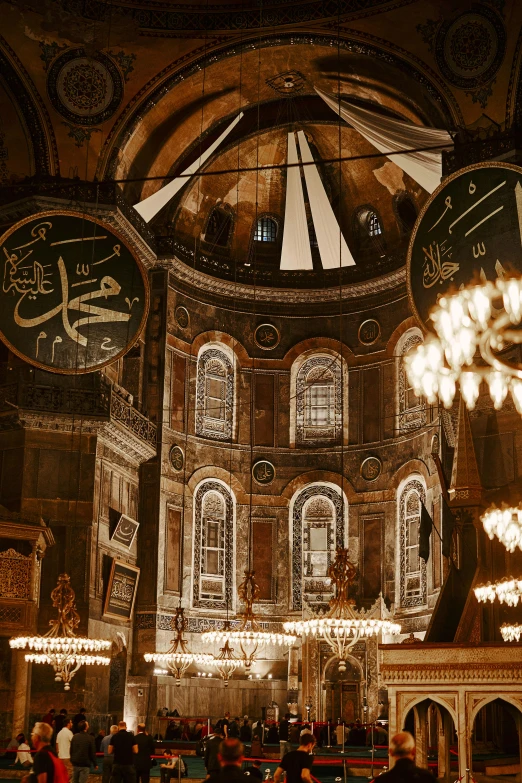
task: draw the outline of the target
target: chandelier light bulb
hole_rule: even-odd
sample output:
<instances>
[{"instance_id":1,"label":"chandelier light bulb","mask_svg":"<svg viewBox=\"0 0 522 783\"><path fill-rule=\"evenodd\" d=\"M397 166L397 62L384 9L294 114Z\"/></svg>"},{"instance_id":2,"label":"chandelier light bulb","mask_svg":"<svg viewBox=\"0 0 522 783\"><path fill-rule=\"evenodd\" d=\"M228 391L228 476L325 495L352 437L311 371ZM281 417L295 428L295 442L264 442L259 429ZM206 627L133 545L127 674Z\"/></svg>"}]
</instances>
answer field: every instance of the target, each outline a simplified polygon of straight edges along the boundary
<instances>
[{"instance_id":1,"label":"chandelier light bulb","mask_svg":"<svg viewBox=\"0 0 522 783\"><path fill-rule=\"evenodd\" d=\"M500 629L503 640L507 642L511 642L514 641L519 642L522 635L522 625L518 624L510 624L504 623Z\"/></svg>"},{"instance_id":2,"label":"chandelier light bulb","mask_svg":"<svg viewBox=\"0 0 522 783\"><path fill-rule=\"evenodd\" d=\"M447 408L452 404L458 384L465 402L470 411L476 405L482 380L486 381L494 407L499 411L510 392L517 411L522 415L522 364L506 362L499 353L507 344L522 344L522 329L512 330L513 325L520 326L522 321L522 279L500 280L463 288L453 295L441 297L430 315L437 337L428 338L424 344L409 352L404 358L408 380L417 396L425 397L431 405L439 398ZM480 363L474 362L477 351L480 355Z\"/></svg>"},{"instance_id":3,"label":"chandelier light bulb","mask_svg":"<svg viewBox=\"0 0 522 783\"><path fill-rule=\"evenodd\" d=\"M506 578L494 584L488 583L485 585L479 586L474 590L477 600L481 603L494 602L498 599L500 603L513 607L517 606L522 596L522 580L518 580Z\"/></svg>"},{"instance_id":4,"label":"chandelier light bulb","mask_svg":"<svg viewBox=\"0 0 522 783\"><path fill-rule=\"evenodd\" d=\"M505 505L500 509L494 507L490 508L481 518L485 532L492 541L495 536L502 543L510 553L514 552L517 547L522 549L522 508L513 508Z\"/></svg>"}]
</instances>

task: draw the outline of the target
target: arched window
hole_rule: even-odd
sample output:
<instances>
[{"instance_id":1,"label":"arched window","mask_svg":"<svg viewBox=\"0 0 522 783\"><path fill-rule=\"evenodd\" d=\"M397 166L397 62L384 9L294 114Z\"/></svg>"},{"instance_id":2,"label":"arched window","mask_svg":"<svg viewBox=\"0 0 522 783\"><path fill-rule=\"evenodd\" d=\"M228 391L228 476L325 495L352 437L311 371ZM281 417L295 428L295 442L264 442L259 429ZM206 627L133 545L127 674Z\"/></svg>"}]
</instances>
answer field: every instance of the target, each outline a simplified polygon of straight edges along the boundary
<instances>
[{"instance_id":1,"label":"arched window","mask_svg":"<svg viewBox=\"0 0 522 783\"><path fill-rule=\"evenodd\" d=\"M277 233L278 227L276 222L272 217L264 216L257 220L256 229L254 235L254 241L256 242L275 243L277 238Z\"/></svg>"},{"instance_id":2,"label":"arched window","mask_svg":"<svg viewBox=\"0 0 522 783\"><path fill-rule=\"evenodd\" d=\"M342 421L341 408L341 367L338 358L329 356L314 356L305 361L298 372L296 382L296 442L305 445L317 444L319 442L335 442L340 438Z\"/></svg>"},{"instance_id":3,"label":"arched window","mask_svg":"<svg viewBox=\"0 0 522 783\"><path fill-rule=\"evenodd\" d=\"M196 408L196 434L205 437L220 440L229 440L233 434L234 376L233 365L227 354L216 348L208 348L202 352L198 360L197 375Z\"/></svg>"},{"instance_id":4,"label":"arched window","mask_svg":"<svg viewBox=\"0 0 522 783\"><path fill-rule=\"evenodd\" d=\"M417 397L414 392L408 380L404 364L404 356L418 345L422 343L422 338L416 330L405 333L397 345L398 369L398 429L404 431L420 427L426 425L426 407L425 400Z\"/></svg>"},{"instance_id":5,"label":"arched window","mask_svg":"<svg viewBox=\"0 0 522 783\"><path fill-rule=\"evenodd\" d=\"M426 562L419 557L419 536L421 509L421 502L425 503L426 498L424 486L419 480L411 479L402 488L399 500L400 569L400 603L402 607L412 607L425 605L427 600Z\"/></svg>"},{"instance_id":6,"label":"arched window","mask_svg":"<svg viewBox=\"0 0 522 783\"><path fill-rule=\"evenodd\" d=\"M405 194L398 197L395 203L396 211L399 227L402 233L411 233L417 218L417 209L415 203L409 195Z\"/></svg>"},{"instance_id":7,"label":"arched window","mask_svg":"<svg viewBox=\"0 0 522 783\"><path fill-rule=\"evenodd\" d=\"M233 589L234 531L233 498L227 486L215 480L209 480L202 483L196 490L194 502L194 536L193 607L226 608L228 598L230 610Z\"/></svg>"},{"instance_id":8,"label":"arched window","mask_svg":"<svg viewBox=\"0 0 522 783\"><path fill-rule=\"evenodd\" d=\"M222 247L227 247L231 238L233 223L233 218L231 212L222 207L215 207L210 214L207 224L205 234L205 242Z\"/></svg>"},{"instance_id":9,"label":"arched window","mask_svg":"<svg viewBox=\"0 0 522 783\"><path fill-rule=\"evenodd\" d=\"M380 235L383 233L380 221L378 216L376 212L372 211L368 213L366 221L367 230L370 237L375 237Z\"/></svg>"},{"instance_id":10,"label":"arched window","mask_svg":"<svg viewBox=\"0 0 522 783\"><path fill-rule=\"evenodd\" d=\"M292 588L292 609L302 609L303 600L310 604L326 604L332 596L332 591L328 576L328 570L335 557L336 547L344 545L344 524L343 505L340 493L329 485L313 485L304 489L299 493L291 506Z\"/></svg>"},{"instance_id":11,"label":"arched window","mask_svg":"<svg viewBox=\"0 0 522 783\"><path fill-rule=\"evenodd\" d=\"M357 237L359 249L363 252L367 252L373 254L377 253L383 257L385 250L385 246L383 226L378 213L372 206L364 206L358 208L355 214L355 232Z\"/></svg>"}]
</instances>

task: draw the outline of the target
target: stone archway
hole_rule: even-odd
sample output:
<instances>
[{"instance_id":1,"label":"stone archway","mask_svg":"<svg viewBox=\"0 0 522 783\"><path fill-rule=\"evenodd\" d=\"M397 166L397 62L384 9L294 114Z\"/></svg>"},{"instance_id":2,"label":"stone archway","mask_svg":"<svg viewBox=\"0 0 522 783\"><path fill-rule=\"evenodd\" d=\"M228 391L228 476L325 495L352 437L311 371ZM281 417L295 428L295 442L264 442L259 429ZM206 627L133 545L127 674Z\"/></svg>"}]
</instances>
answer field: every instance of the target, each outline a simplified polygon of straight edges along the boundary
<instances>
[{"instance_id":1,"label":"stone archway","mask_svg":"<svg viewBox=\"0 0 522 783\"><path fill-rule=\"evenodd\" d=\"M324 665L322 680L324 695L323 720L330 718L335 722L342 721L348 724L363 718L363 706L362 701L364 677L360 662L354 656L347 656L346 662L347 666L346 672L342 673L338 672L338 660L337 656L332 656Z\"/></svg>"},{"instance_id":2,"label":"stone archway","mask_svg":"<svg viewBox=\"0 0 522 783\"><path fill-rule=\"evenodd\" d=\"M493 694L476 702L469 718L470 758L476 757L471 765L475 771L484 772L489 775L506 774L520 774L522 754L522 713L519 702L505 696ZM483 756L482 760L477 760L477 754Z\"/></svg>"},{"instance_id":3,"label":"stone archway","mask_svg":"<svg viewBox=\"0 0 522 783\"><path fill-rule=\"evenodd\" d=\"M401 728L414 734L416 746L416 762L420 767L427 768L430 761L429 754L429 748L437 748L437 779L447 778L451 773L451 747L456 745L456 725L453 714L449 707L436 697L422 696L407 705L407 709L402 716Z\"/></svg>"}]
</instances>

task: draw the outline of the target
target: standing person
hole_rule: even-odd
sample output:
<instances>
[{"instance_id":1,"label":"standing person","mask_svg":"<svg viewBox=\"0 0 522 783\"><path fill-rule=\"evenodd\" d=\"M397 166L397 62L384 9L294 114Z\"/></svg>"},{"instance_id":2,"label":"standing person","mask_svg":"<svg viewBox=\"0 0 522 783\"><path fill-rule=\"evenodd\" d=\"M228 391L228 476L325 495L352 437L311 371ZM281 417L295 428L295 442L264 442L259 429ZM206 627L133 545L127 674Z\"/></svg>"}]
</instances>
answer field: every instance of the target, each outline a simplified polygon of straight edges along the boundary
<instances>
[{"instance_id":1,"label":"standing person","mask_svg":"<svg viewBox=\"0 0 522 783\"><path fill-rule=\"evenodd\" d=\"M101 748L101 744L105 736L105 732L104 730L100 730L96 736L95 739L95 743L96 753L99 753Z\"/></svg>"},{"instance_id":2,"label":"standing person","mask_svg":"<svg viewBox=\"0 0 522 783\"><path fill-rule=\"evenodd\" d=\"M74 735L71 729L72 725L72 720L68 718L56 737L56 747L58 758L62 759L69 775L69 780L71 780L73 774L73 770L70 755L70 746Z\"/></svg>"},{"instance_id":3,"label":"standing person","mask_svg":"<svg viewBox=\"0 0 522 783\"><path fill-rule=\"evenodd\" d=\"M250 743L252 739L252 731L251 727L249 723L248 716L244 716L243 723L240 728L240 735L239 737L242 743Z\"/></svg>"},{"instance_id":4,"label":"standing person","mask_svg":"<svg viewBox=\"0 0 522 783\"><path fill-rule=\"evenodd\" d=\"M212 774L220 770L220 764L218 756L221 742L223 738L223 728L216 728L214 734L207 740L205 750L204 762L207 774L207 778Z\"/></svg>"},{"instance_id":5,"label":"standing person","mask_svg":"<svg viewBox=\"0 0 522 783\"><path fill-rule=\"evenodd\" d=\"M49 725L53 726L54 722L55 710L54 708L50 708L47 713L43 716L42 721L43 722L48 724Z\"/></svg>"},{"instance_id":6,"label":"standing person","mask_svg":"<svg viewBox=\"0 0 522 783\"><path fill-rule=\"evenodd\" d=\"M155 744L153 738L147 733L145 724L141 723L137 725L137 734L135 738L135 742L138 748L138 752L134 756L134 764L136 771L136 779L137 783L149 783L150 777L150 773L153 763L151 758L154 754L155 750Z\"/></svg>"},{"instance_id":7,"label":"standing person","mask_svg":"<svg viewBox=\"0 0 522 783\"><path fill-rule=\"evenodd\" d=\"M127 731L127 726L125 721L120 721L118 725L118 732L112 735L110 744L108 750L114 757L113 761L112 780L113 783L135 783L135 769L133 761L135 755L138 751L138 747L132 734Z\"/></svg>"},{"instance_id":8,"label":"standing person","mask_svg":"<svg viewBox=\"0 0 522 783\"><path fill-rule=\"evenodd\" d=\"M55 738L58 734L60 732L67 721L67 710L64 708L62 708L59 713L54 715L54 726Z\"/></svg>"},{"instance_id":9,"label":"standing person","mask_svg":"<svg viewBox=\"0 0 522 783\"><path fill-rule=\"evenodd\" d=\"M73 775L72 779L73 783L86 783L92 766L97 770L97 765L94 738L88 732L89 725L87 721L83 720L78 722L78 729L77 733L73 735L70 745L70 758L73 769Z\"/></svg>"},{"instance_id":10,"label":"standing person","mask_svg":"<svg viewBox=\"0 0 522 783\"><path fill-rule=\"evenodd\" d=\"M86 707L81 707L79 711L73 718L73 722L72 729L73 733L77 733L79 729L78 728L79 723L86 720Z\"/></svg>"},{"instance_id":11,"label":"standing person","mask_svg":"<svg viewBox=\"0 0 522 783\"><path fill-rule=\"evenodd\" d=\"M208 779L209 783L246 783L244 775L241 768L244 754L244 748L241 742L237 739L230 738L222 741L219 747L219 755L220 769L212 774Z\"/></svg>"},{"instance_id":12,"label":"standing person","mask_svg":"<svg viewBox=\"0 0 522 783\"><path fill-rule=\"evenodd\" d=\"M339 745L343 745L343 744L345 737L345 728L344 723L340 722L339 722L335 729L335 733L338 746Z\"/></svg>"},{"instance_id":13,"label":"standing person","mask_svg":"<svg viewBox=\"0 0 522 783\"><path fill-rule=\"evenodd\" d=\"M66 778L67 772L61 761L57 759L50 745L53 730L51 725L41 722L35 724L31 736L32 742L36 752L33 759L32 773L36 777L37 783L54 783L55 779L55 771L63 772L63 777Z\"/></svg>"},{"instance_id":14,"label":"standing person","mask_svg":"<svg viewBox=\"0 0 522 783\"><path fill-rule=\"evenodd\" d=\"M401 732L392 737L389 748L390 755L395 761L393 768L379 777L379 783L414 783L433 783L434 779L432 774L428 770L420 768L415 765L415 756L416 750L414 737L408 732Z\"/></svg>"},{"instance_id":15,"label":"standing person","mask_svg":"<svg viewBox=\"0 0 522 783\"><path fill-rule=\"evenodd\" d=\"M274 774L274 783L280 783L283 772L286 773L285 783L312 783L311 773L310 773L313 763L313 749L316 743L315 737L311 733L301 734L300 744L297 750L287 753L281 761Z\"/></svg>"},{"instance_id":16,"label":"standing person","mask_svg":"<svg viewBox=\"0 0 522 783\"><path fill-rule=\"evenodd\" d=\"M230 717L230 713L226 712L223 721L222 719L221 725L225 739L227 739L229 735Z\"/></svg>"},{"instance_id":17,"label":"standing person","mask_svg":"<svg viewBox=\"0 0 522 783\"><path fill-rule=\"evenodd\" d=\"M290 713L286 713L284 717L280 722L279 727L279 732L280 754L281 760L285 754L291 751L291 745L289 739L290 725L289 718L291 717Z\"/></svg>"},{"instance_id":18,"label":"standing person","mask_svg":"<svg viewBox=\"0 0 522 783\"><path fill-rule=\"evenodd\" d=\"M100 749L103 754L102 769L102 783L110 783L110 779L112 774L113 760L113 755L109 753L109 747L111 743L113 735L118 732L118 725L111 725L109 734L103 738Z\"/></svg>"},{"instance_id":19,"label":"standing person","mask_svg":"<svg viewBox=\"0 0 522 783\"><path fill-rule=\"evenodd\" d=\"M231 738L239 738L240 730L240 718L236 717L230 723L228 729L228 736Z\"/></svg>"}]
</instances>

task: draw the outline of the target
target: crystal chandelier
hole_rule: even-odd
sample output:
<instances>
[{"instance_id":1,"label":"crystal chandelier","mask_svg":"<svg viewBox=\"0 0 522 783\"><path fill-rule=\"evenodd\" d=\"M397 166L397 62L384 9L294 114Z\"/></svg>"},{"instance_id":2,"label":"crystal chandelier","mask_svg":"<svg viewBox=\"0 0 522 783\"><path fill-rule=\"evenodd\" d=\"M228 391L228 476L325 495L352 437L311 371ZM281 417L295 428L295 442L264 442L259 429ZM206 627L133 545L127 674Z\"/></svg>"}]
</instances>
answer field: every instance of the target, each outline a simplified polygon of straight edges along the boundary
<instances>
[{"instance_id":1,"label":"crystal chandelier","mask_svg":"<svg viewBox=\"0 0 522 783\"><path fill-rule=\"evenodd\" d=\"M516 624L512 625L505 623L501 626L500 630L504 641L514 641L518 642L522 634L522 625Z\"/></svg>"},{"instance_id":2,"label":"crystal chandelier","mask_svg":"<svg viewBox=\"0 0 522 783\"><path fill-rule=\"evenodd\" d=\"M454 295L442 297L430 315L438 338L431 338L404 357L408 378L417 396L425 396L429 403L434 403L438 396L447 408L451 406L458 381L462 396L468 408L473 409L478 398L481 382L485 381L495 408L500 409L509 391L518 412L522 415L522 365L510 363L497 354L509 344L522 344L522 331L514 328L522 323L522 279L498 279L495 283L489 282L464 288ZM478 349L482 361L480 366L473 360Z\"/></svg>"},{"instance_id":3,"label":"crystal chandelier","mask_svg":"<svg viewBox=\"0 0 522 783\"><path fill-rule=\"evenodd\" d=\"M172 641L172 645L168 651L163 653L145 653L144 657L147 662L151 662L163 664L167 666L169 672L174 676L177 686L180 686L181 680L188 668L192 664L208 664L213 662L213 656L208 653L194 653L190 652L187 645L187 641L183 638L183 634L186 628L186 621L183 608L177 607L174 621L174 626L176 633L175 637Z\"/></svg>"},{"instance_id":4,"label":"crystal chandelier","mask_svg":"<svg viewBox=\"0 0 522 783\"><path fill-rule=\"evenodd\" d=\"M58 619L49 621L51 628L45 636L22 637L12 638L9 643L12 649L31 650L25 656L25 661L37 664L50 664L54 669L56 682L63 682L65 691L70 690L70 681L82 665L109 665L111 657L95 654L110 649L111 641L75 636L75 630L81 622L75 604L75 594L70 585L70 577L66 574L60 574L57 585L51 593L53 605L58 611Z\"/></svg>"},{"instance_id":5,"label":"crystal chandelier","mask_svg":"<svg viewBox=\"0 0 522 783\"><path fill-rule=\"evenodd\" d=\"M346 659L350 649L362 638L384 634L398 635L401 631L400 625L388 619L367 617L353 609L354 601L348 597L348 592L356 577L356 567L348 560L348 549L338 547L335 559L328 571L334 590L334 596L329 603L330 607L326 615L304 620L283 623L285 630L290 633L324 639L339 660L339 672L346 672Z\"/></svg>"},{"instance_id":6,"label":"crystal chandelier","mask_svg":"<svg viewBox=\"0 0 522 783\"><path fill-rule=\"evenodd\" d=\"M475 595L479 603L494 602L497 598L500 603L504 603L512 607L517 606L522 597L522 579L505 578L494 584L489 583L479 586L474 589Z\"/></svg>"},{"instance_id":7,"label":"crystal chandelier","mask_svg":"<svg viewBox=\"0 0 522 783\"><path fill-rule=\"evenodd\" d=\"M240 661L248 673L252 667L259 646L270 644L293 646L296 641L296 635L264 631L252 606L259 595L259 588L255 580L255 572L251 570L246 570L244 579L238 588L238 594L245 607L241 614L239 627L231 629L229 621L225 622L224 629L208 631L202 634L202 642L217 642L221 641L239 643L242 655Z\"/></svg>"},{"instance_id":8,"label":"crystal chandelier","mask_svg":"<svg viewBox=\"0 0 522 783\"><path fill-rule=\"evenodd\" d=\"M517 546L522 550L522 508L512 508L505 505L500 509L494 507L488 510L481 518L485 530L491 541L496 536L510 553L514 552Z\"/></svg>"},{"instance_id":9,"label":"crystal chandelier","mask_svg":"<svg viewBox=\"0 0 522 783\"><path fill-rule=\"evenodd\" d=\"M212 655L211 665L215 666L220 676L223 680L225 687L228 687L229 681L230 678L237 668L243 665L243 660L234 656L234 649L230 647L229 639L227 638L224 645L220 650L220 655L213 657ZM225 630L229 626L227 621L225 624Z\"/></svg>"}]
</instances>

